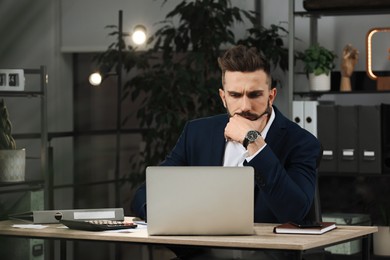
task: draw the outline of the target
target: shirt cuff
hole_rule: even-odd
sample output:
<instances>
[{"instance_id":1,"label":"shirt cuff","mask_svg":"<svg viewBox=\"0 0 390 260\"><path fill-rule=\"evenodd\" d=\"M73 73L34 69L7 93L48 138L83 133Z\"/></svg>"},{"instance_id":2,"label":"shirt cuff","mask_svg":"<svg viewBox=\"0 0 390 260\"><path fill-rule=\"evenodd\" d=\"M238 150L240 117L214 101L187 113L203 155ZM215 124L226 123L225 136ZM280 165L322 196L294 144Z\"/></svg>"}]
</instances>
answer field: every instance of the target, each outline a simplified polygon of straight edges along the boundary
<instances>
[{"instance_id":1,"label":"shirt cuff","mask_svg":"<svg viewBox=\"0 0 390 260\"><path fill-rule=\"evenodd\" d=\"M245 158L247 159L244 159L248 162L249 162L257 155L265 148L267 144L264 145L255 153L251 156Z\"/></svg>"}]
</instances>

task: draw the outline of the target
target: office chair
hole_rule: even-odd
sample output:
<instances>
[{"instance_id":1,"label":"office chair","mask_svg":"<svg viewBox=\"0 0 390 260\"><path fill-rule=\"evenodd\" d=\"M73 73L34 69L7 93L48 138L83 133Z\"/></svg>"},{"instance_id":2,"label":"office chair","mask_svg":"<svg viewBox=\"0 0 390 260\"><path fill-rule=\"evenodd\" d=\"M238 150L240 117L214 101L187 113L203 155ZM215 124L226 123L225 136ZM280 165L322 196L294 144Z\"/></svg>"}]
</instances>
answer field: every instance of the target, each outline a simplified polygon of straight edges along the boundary
<instances>
[{"instance_id":1,"label":"office chair","mask_svg":"<svg viewBox=\"0 0 390 260\"><path fill-rule=\"evenodd\" d=\"M321 222L322 220L322 216L321 207L319 190L318 183L318 177L317 175L315 182L315 192L312 205L306 217L306 218L308 221L312 221ZM318 170L317 173L318 175Z\"/></svg>"},{"instance_id":2,"label":"office chair","mask_svg":"<svg viewBox=\"0 0 390 260\"><path fill-rule=\"evenodd\" d=\"M322 213L321 208L320 197L318 181L318 168L319 168L323 153L323 148L321 144L321 147L320 152L317 158L316 165L317 172L316 173L315 188L315 192L312 205L305 219L309 221L313 221L320 222L322 221ZM313 250L308 250L303 253L302 255L302 259L305 260L321 260L330 259L331 253L326 251L323 249L311 249Z\"/></svg>"},{"instance_id":3,"label":"office chair","mask_svg":"<svg viewBox=\"0 0 390 260\"><path fill-rule=\"evenodd\" d=\"M316 172L315 187L315 191L312 205L305 219L309 221L314 221L321 222L322 220L322 214L321 209L320 198L318 180L318 170L322 159L323 151L323 147L321 144L320 148L320 152L317 158L316 163Z\"/></svg>"}]
</instances>

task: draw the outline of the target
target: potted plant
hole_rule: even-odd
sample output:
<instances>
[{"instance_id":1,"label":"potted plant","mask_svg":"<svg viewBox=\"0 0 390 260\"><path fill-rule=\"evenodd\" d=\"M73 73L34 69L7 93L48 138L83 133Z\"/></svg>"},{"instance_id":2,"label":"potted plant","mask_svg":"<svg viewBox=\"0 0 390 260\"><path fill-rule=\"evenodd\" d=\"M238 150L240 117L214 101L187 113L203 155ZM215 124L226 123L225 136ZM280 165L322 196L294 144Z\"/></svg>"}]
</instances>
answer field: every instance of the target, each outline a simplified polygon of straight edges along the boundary
<instances>
[{"instance_id":1,"label":"potted plant","mask_svg":"<svg viewBox=\"0 0 390 260\"><path fill-rule=\"evenodd\" d=\"M313 44L302 53L302 52L298 54L298 59L302 60L304 64L304 69L309 79L310 90L315 91L330 91L330 73L335 66L334 60L337 56L334 52L323 47L318 44Z\"/></svg>"},{"instance_id":2,"label":"potted plant","mask_svg":"<svg viewBox=\"0 0 390 260\"><path fill-rule=\"evenodd\" d=\"M25 149L16 149L15 141L11 134L12 126L7 108L3 99L0 102L0 182L9 182L24 181L25 175Z\"/></svg>"}]
</instances>

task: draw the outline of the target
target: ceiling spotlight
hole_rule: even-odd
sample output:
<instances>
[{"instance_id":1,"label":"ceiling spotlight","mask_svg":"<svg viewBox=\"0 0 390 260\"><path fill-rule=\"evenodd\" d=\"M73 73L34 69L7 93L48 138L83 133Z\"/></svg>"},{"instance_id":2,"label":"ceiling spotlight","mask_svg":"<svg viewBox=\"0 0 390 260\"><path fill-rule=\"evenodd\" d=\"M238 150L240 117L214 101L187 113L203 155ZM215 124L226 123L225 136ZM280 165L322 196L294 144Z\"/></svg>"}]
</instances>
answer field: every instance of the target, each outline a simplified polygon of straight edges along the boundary
<instances>
[{"instance_id":1,"label":"ceiling spotlight","mask_svg":"<svg viewBox=\"0 0 390 260\"><path fill-rule=\"evenodd\" d=\"M100 73L96 72L94 73L93 73L89 76L89 80L90 84L94 86L98 86L100 85L102 81L102 77Z\"/></svg>"},{"instance_id":2,"label":"ceiling spotlight","mask_svg":"<svg viewBox=\"0 0 390 260\"><path fill-rule=\"evenodd\" d=\"M146 39L146 27L142 25L137 25L134 29L134 31L132 35L132 39L135 44L140 45L144 43L145 43Z\"/></svg>"}]
</instances>

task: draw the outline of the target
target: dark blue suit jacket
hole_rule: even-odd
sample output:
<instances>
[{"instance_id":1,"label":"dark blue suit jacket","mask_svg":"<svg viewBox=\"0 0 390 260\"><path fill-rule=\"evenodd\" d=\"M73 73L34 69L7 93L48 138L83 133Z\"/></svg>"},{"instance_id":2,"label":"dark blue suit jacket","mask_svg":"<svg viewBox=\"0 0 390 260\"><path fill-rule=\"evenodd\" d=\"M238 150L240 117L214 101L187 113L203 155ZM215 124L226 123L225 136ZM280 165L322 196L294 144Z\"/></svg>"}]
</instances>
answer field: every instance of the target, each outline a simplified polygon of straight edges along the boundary
<instances>
[{"instance_id":1,"label":"dark blue suit jacket","mask_svg":"<svg viewBox=\"0 0 390 260\"><path fill-rule=\"evenodd\" d=\"M255 170L255 193L254 218L255 222L262 222L281 223L289 221L300 221L304 219L310 209L314 195L316 179L316 162L320 152L320 143L313 135L282 115L277 108L273 106L276 116L268 132L265 140L268 145L254 158L249 163L245 162L244 165L252 166ZM176 145L172 151L161 165L168 166L223 166L223 161L225 146L224 130L228 120L228 114L193 120L187 123ZM145 183L136 192L132 205L132 210L138 217L146 218L146 196Z\"/></svg>"}]
</instances>

